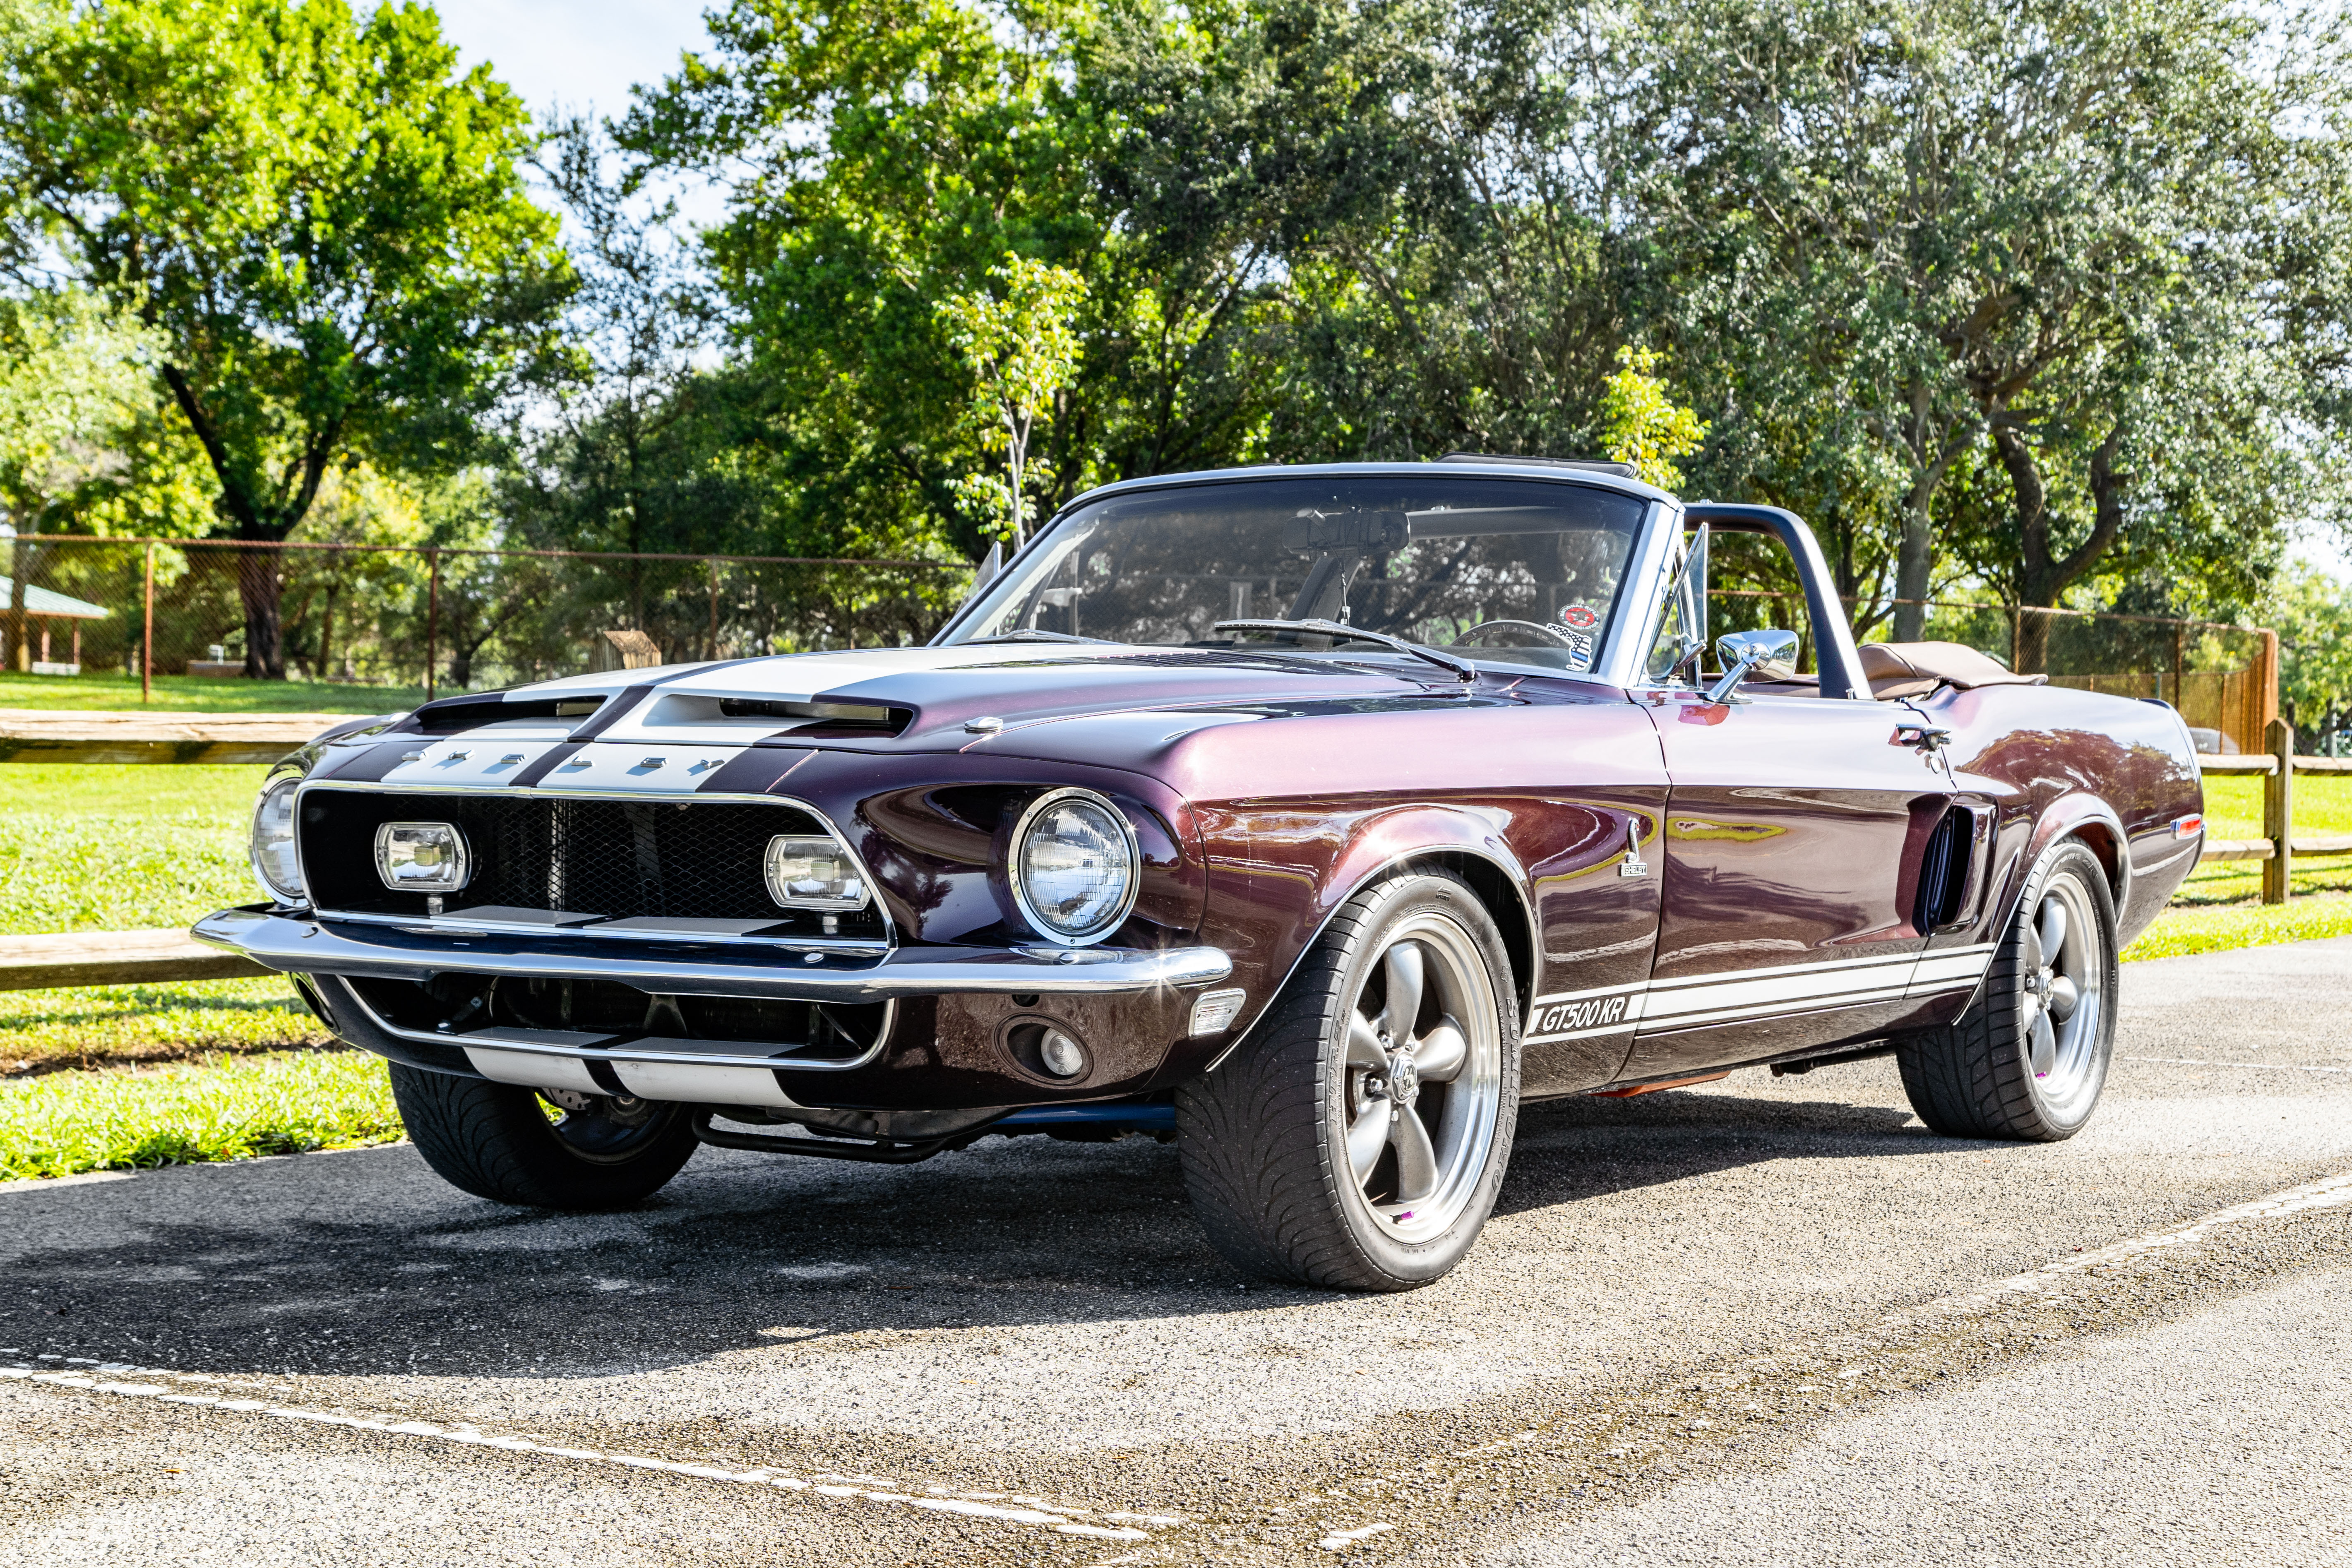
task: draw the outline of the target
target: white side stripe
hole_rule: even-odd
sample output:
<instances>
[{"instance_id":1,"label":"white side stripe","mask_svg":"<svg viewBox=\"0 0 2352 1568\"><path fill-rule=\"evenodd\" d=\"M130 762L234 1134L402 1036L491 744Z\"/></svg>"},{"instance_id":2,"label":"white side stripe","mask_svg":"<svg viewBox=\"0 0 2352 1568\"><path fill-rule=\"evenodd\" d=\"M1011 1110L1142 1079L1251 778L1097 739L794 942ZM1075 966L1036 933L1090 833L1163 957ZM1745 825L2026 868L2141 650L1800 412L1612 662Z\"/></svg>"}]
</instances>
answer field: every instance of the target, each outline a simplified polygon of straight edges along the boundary
<instances>
[{"instance_id":1,"label":"white side stripe","mask_svg":"<svg viewBox=\"0 0 2352 1568\"><path fill-rule=\"evenodd\" d=\"M1835 1008L1928 997L1975 985L1990 963L1995 944L1978 944L1919 953L1778 965L1554 994L1538 997L1531 1007L1526 1043L1534 1044L1626 1033L1638 1026L1678 1029L1769 1018Z\"/></svg>"}]
</instances>

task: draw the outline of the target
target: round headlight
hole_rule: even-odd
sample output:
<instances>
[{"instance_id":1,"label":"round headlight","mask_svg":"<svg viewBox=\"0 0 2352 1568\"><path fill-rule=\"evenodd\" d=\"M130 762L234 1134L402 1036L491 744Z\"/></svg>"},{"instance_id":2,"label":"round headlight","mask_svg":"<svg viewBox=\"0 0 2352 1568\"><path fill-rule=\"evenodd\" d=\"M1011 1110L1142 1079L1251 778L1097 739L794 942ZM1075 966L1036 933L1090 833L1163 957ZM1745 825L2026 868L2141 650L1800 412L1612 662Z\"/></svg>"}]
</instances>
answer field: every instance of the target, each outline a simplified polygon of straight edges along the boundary
<instances>
[{"instance_id":1,"label":"round headlight","mask_svg":"<svg viewBox=\"0 0 2352 1568\"><path fill-rule=\"evenodd\" d=\"M1108 800L1088 791L1066 788L1041 796L1019 820L1013 837L1010 870L1013 894L1023 914L1040 934L1074 946L1101 940L1124 921L1135 900L1139 856L1133 832L1123 815Z\"/></svg>"},{"instance_id":2,"label":"round headlight","mask_svg":"<svg viewBox=\"0 0 2352 1568\"><path fill-rule=\"evenodd\" d=\"M267 785L257 805L250 831L250 861L263 889L276 900L290 904L302 902L306 895L296 845L295 794L299 778L286 778Z\"/></svg>"}]
</instances>

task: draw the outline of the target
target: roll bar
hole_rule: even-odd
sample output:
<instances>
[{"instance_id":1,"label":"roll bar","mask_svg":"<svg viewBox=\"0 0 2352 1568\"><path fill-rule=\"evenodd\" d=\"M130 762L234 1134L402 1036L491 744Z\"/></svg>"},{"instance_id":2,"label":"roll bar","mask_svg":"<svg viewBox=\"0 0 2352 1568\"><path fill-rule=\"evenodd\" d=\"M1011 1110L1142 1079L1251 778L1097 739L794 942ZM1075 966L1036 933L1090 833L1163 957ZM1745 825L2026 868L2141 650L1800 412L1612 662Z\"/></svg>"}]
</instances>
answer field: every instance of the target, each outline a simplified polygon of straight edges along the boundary
<instances>
[{"instance_id":1,"label":"roll bar","mask_svg":"<svg viewBox=\"0 0 2352 1568\"><path fill-rule=\"evenodd\" d=\"M1803 579L1808 611L1813 622L1822 694L1825 697L1870 700L1873 694L1863 673L1849 619L1836 593L1818 542L1807 524L1792 512L1778 507L1705 501L1686 504L1683 516L1685 527L1705 523L1720 531L1760 533L1776 537L1789 551Z\"/></svg>"}]
</instances>

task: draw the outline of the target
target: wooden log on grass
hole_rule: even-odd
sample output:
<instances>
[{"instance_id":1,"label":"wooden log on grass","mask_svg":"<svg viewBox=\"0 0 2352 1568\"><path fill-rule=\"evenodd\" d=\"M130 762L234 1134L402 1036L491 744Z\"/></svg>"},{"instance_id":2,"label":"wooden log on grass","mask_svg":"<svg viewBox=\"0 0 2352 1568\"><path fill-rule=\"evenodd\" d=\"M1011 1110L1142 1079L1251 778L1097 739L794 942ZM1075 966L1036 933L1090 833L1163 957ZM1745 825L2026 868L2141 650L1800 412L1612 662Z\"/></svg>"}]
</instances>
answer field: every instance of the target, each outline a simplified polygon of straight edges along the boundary
<instances>
[{"instance_id":1,"label":"wooden log on grass","mask_svg":"<svg viewBox=\"0 0 2352 1568\"><path fill-rule=\"evenodd\" d=\"M272 763L355 715L330 713L160 713L135 711L0 709L0 763L193 763L234 764Z\"/></svg>"},{"instance_id":2,"label":"wooden log on grass","mask_svg":"<svg viewBox=\"0 0 2352 1568\"><path fill-rule=\"evenodd\" d=\"M0 989L16 990L193 981L266 975L273 972L243 956L197 942L183 927L112 931L0 936Z\"/></svg>"}]
</instances>

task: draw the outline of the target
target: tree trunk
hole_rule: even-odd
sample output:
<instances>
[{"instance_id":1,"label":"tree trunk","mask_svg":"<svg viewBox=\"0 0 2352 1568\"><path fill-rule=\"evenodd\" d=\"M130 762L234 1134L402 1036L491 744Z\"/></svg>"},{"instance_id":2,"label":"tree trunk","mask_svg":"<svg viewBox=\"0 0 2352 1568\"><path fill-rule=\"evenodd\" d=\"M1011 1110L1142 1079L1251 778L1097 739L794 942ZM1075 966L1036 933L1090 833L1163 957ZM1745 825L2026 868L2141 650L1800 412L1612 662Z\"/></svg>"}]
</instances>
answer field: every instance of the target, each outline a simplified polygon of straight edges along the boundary
<instances>
[{"instance_id":1,"label":"tree trunk","mask_svg":"<svg viewBox=\"0 0 2352 1568\"><path fill-rule=\"evenodd\" d=\"M470 637L466 635L463 617L452 617L456 622L450 637L452 651L449 670L449 684L461 690L470 689L473 661L477 651L488 636Z\"/></svg>"},{"instance_id":2,"label":"tree trunk","mask_svg":"<svg viewBox=\"0 0 2352 1568\"><path fill-rule=\"evenodd\" d=\"M323 680L332 679L332 641L335 605L340 585L331 581L324 590L324 605L319 647L319 678Z\"/></svg>"},{"instance_id":3,"label":"tree trunk","mask_svg":"<svg viewBox=\"0 0 2352 1568\"><path fill-rule=\"evenodd\" d=\"M278 547L271 543L238 551L238 591L245 616L246 639L245 674L247 678L281 680L285 678L280 595L282 586Z\"/></svg>"},{"instance_id":4,"label":"tree trunk","mask_svg":"<svg viewBox=\"0 0 2352 1568\"><path fill-rule=\"evenodd\" d=\"M1996 449L2011 479L2019 537L2018 615L2015 663L2018 673L2040 673L2047 670L2051 628L2056 616L2043 612L2056 607L2064 591L2092 568L2112 547L2120 534L2120 492L2132 476L2113 471L2121 430L2115 428L2093 456L2091 472L2095 513L2092 531L2084 542L2062 557L2053 553L2046 489L2031 445L2012 424L1996 424L1993 434Z\"/></svg>"},{"instance_id":5,"label":"tree trunk","mask_svg":"<svg viewBox=\"0 0 2352 1568\"><path fill-rule=\"evenodd\" d=\"M1930 589L1932 563L1930 517L1933 481L1923 473L1906 499L1897 566L1893 641L1916 642L1924 638L1927 615L1926 600Z\"/></svg>"}]
</instances>

